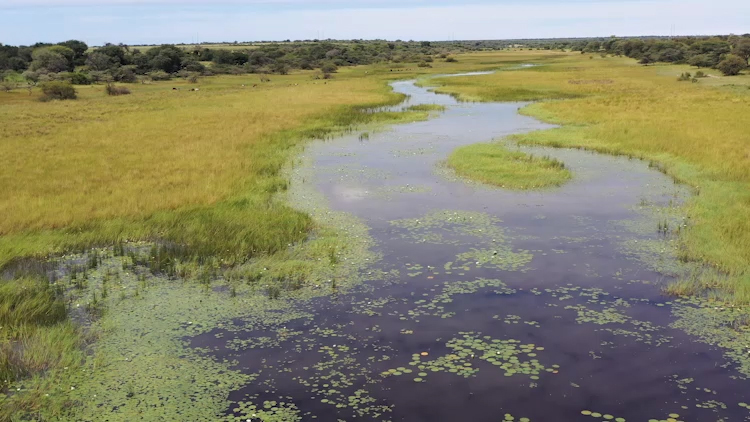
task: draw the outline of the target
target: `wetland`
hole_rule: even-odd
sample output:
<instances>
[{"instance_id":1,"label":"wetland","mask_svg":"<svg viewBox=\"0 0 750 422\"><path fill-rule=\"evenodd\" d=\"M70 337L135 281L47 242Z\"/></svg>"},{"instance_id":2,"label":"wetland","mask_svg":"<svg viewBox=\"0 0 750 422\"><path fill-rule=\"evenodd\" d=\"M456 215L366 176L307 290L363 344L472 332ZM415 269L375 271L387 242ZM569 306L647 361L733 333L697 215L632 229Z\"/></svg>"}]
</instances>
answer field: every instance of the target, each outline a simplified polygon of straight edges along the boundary
<instances>
[{"instance_id":1,"label":"wetland","mask_svg":"<svg viewBox=\"0 0 750 422\"><path fill-rule=\"evenodd\" d=\"M182 260L179 242L129 241L40 260L16 260L3 269L7 279L44 273L82 334L79 342L43 376L8 382L0 405L22 408L26 399L37 403L28 420L378 421L750 421L748 381L750 374L750 310L697 295L674 296L676 282L693 279L722 281L729 275L703 262L685 258L681 235L692 226L689 204L702 192L677 180L656 163L626 155L608 155L581 148L550 147L517 142L561 130L525 114L539 105L527 102L465 102L430 85L437 80L503 76L503 70L392 81L389 105L365 111L393 127L358 117L342 133L319 128L326 139L289 146L296 157L277 179L286 181L263 201L270 217L278 209L301 220L273 243L274 252L242 262L218 257ZM45 343L57 341L54 332L27 348L42 355ZM232 209L260 203L249 199L227 204ZM530 69L515 62L508 70Z\"/></svg>"}]
</instances>

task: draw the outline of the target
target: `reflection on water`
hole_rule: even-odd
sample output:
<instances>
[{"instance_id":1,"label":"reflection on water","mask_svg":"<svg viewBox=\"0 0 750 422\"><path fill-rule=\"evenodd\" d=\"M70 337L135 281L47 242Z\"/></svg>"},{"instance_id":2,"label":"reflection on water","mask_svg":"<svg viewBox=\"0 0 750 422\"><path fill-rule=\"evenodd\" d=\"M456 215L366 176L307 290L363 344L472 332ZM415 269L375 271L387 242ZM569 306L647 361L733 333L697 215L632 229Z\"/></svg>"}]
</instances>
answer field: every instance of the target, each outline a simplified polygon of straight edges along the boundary
<instances>
[{"instance_id":1,"label":"reflection on water","mask_svg":"<svg viewBox=\"0 0 750 422\"><path fill-rule=\"evenodd\" d=\"M238 369L259 375L255 384L231 395L230 400L293 404L307 420L479 421L664 420L708 421L748 420L749 410L737 404L748 401L747 385L715 349L694 342L683 332L669 328L671 303L659 290L675 263L664 247L671 240L656 231L662 219L678 226L682 217L676 207L689 193L642 162L573 150L521 148L560 159L574 173L574 180L559 189L530 192L512 192L458 180L439 164L458 146L549 127L517 112L523 103L465 104L445 95L437 95L408 81L393 83L394 89L409 96L405 106L428 103L448 106L446 111L432 120L399 126L361 140L357 134L311 145L305 153L314 168L315 184L335 210L349 212L366 222L384 258L376 266L395 275L387 280L372 280L357 292L298 305L317 316L247 334L219 330L193 339L192 345L211 349L216 358L236 360Z\"/></svg>"}]
</instances>

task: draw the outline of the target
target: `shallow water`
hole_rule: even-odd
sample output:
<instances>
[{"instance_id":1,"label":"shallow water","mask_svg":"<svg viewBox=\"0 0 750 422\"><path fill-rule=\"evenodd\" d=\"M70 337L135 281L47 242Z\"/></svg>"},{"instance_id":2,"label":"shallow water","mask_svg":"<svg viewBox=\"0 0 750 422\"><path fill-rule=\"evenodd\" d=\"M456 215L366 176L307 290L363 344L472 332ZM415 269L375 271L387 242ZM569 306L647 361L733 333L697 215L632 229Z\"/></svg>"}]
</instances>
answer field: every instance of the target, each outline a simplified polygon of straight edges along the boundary
<instances>
[{"instance_id":1,"label":"shallow water","mask_svg":"<svg viewBox=\"0 0 750 422\"><path fill-rule=\"evenodd\" d=\"M369 281L355 292L298 304L312 316L252 333L218 330L192 339L192 344L258 378L254 384L232 394L229 400L280 403L298 408L303 420L422 421L519 421L660 420L723 421L750 420L750 411L737 404L749 401L748 384L716 350L671 327L671 301L659 292L677 264L667 245L672 239L656 230L662 220L674 227L682 223L678 206L690 193L643 162L568 149L520 148L530 153L552 156L564 162L575 178L561 188L520 193L483 186L456 178L440 164L455 147L551 127L517 113L524 103L458 103L452 96L437 95L408 81L393 83L394 89L409 96L404 106L428 103L446 105L446 111L430 120L397 126L361 140L358 134L311 145L304 154L316 186L334 210L352 214L366 223L383 259L374 266L391 276Z\"/></svg>"}]
</instances>

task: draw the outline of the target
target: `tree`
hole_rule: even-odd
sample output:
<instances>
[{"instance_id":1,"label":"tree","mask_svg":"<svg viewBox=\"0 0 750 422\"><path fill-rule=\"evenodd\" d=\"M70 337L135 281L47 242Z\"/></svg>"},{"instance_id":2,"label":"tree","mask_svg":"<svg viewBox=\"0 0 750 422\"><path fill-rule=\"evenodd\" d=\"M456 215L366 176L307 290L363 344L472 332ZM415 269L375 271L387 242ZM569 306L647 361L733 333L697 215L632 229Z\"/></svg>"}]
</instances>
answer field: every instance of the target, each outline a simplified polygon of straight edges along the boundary
<instances>
[{"instance_id":1,"label":"tree","mask_svg":"<svg viewBox=\"0 0 750 422\"><path fill-rule=\"evenodd\" d=\"M168 73L177 73L182 67L182 59L185 54L183 51L173 45L162 45L162 46L151 49L146 52L149 66L154 70L162 70Z\"/></svg>"},{"instance_id":2,"label":"tree","mask_svg":"<svg viewBox=\"0 0 750 422\"><path fill-rule=\"evenodd\" d=\"M74 65L83 65L85 61L85 55L88 49L88 45L82 41L74 40L70 40L57 44L71 49L74 53L73 59Z\"/></svg>"},{"instance_id":3,"label":"tree","mask_svg":"<svg viewBox=\"0 0 750 422\"><path fill-rule=\"evenodd\" d=\"M68 70L69 64L67 60L63 55L48 48L38 48L32 54L33 61L31 62L30 69L34 71L43 71L56 73Z\"/></svg>"},{"instance_id":4,"label":"tree","mask_svg":"<svg viewBox=\"0 0 750 422\"><path fill-rule=\"evenodd\" d=\"M739 56L730 54L723 60L717 65L717 69L719 69L724 75L728 76L732 76L737 75L743 70L747 67L747 61Z\"/></svg>"},{"instance_id":5,"label":"tree","mask_svg":"<svg viewBox=\"0 0 750 422\"><path fill-rule=\"evenodd\" d=\"M90 70L97 71L104 71L109 70L113 68L117 65L116 61L112 57L99 51L95 51L87 55L87 57L84 63L88 66Z\"/></svg>"},{"instance_id":6,"label":"tree","mask_svg":"<svg viewBox=\"0 0 750 422\"><path fill-rule=\"evenodd\" d=\"M126 53L125 49L121 46L114 45L109 43L104 46L99 48L95 52L104 54L108 56L112 59L114 64L117 66L128 64L126 57Z\"/></svg>"},{"instance_id":7,"label":"tree","mask_svg":"<svg viewBox=\"0 0 750 422\"><path fill-rule=\"evenodd\" d=\"M690 65L698 67L713 67L717 64L712 57L706 54L699 54L691 57L688 61Z\"/></svg>"},{"instance_id":8,"label":"tree","mask_svg":"<svg viewBox=\"0 0 750 422\"><path fill-rule=\"evenodd\" d=\"M746 61L746 64L750 59L750 38L740 38L735 44L733 49L733 53Z\"/></svg>"}]
</instances>

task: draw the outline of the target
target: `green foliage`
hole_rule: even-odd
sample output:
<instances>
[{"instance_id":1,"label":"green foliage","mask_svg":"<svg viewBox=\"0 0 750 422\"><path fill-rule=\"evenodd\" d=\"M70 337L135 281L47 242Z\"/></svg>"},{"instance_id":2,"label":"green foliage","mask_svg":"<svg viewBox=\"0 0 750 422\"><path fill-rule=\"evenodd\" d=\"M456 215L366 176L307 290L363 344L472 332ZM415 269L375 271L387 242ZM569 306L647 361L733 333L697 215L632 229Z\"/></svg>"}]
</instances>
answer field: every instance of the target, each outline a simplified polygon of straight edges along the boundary
<instances>
[{"instance_id":1,"label":"green foliage","mask_svg":"<svg viewBox=\"0 0 750 422\"><path fill-rule=\"evenodd\" d=\"M57 81L50 81L42 84L41 88L44 95L41 99L46 100L63 100L76 99L77 97L75 88L70 83Z\"/></svg>"},{"instance_id":2,"label":"green foliage","mask_svg":"<svg viewBox=\"0 0 750 422\"><path fill-rule=\"evenodd\" d=\"M33 60L30 65L30 70L37 71L41 71L45 73L52 72L54 73L68 71L71 65L63 55L49 48L41 48L34 50L32 56Z\"/></svg>"},{"instance_id":3,"label":"green foliage","mask_svg":"<svg viewBox=\"0 0 750 422\"><path fill-rule=\"evenodd\" d=\"M90 70L99 71L106 71L116 67L117 63L112 57L102 52L98 51L94 51L87 56L85 63Z\"/></svg>"},{"instance_id":4,"label":"green foliage","mask_svg":"<svg viewBox=\"0 0 750 422\"><path fill-rule=\"evenodd\" d=\"M729 76L734 76L739 74L743 70L747 68L747 61L744 59L736 55L729 55L716 66L724 75Z\"/></svg>"},{"instance_id":5,"label":"green foliage","mask_svg":"<svg viewBox=\"0 0 750 422\"><path fill-rule=\"evenodd\" d=\"M72 84L77 85L89 85L93 82L91 78L87 73L79 72L75 72L70 75L70 79Z\"/></svg>"},{"instance_id":6,"label":"green foliage","mask_svg":"<svg viewBox=\"0 0 750 422\"><path fill-rule=\"evenodd\" d=\"M162 81L169 80L171 79L171 75L161 70L150 72L149 71L148 75L152 80L157 81Z\"/></svg>"}]
</instances>

